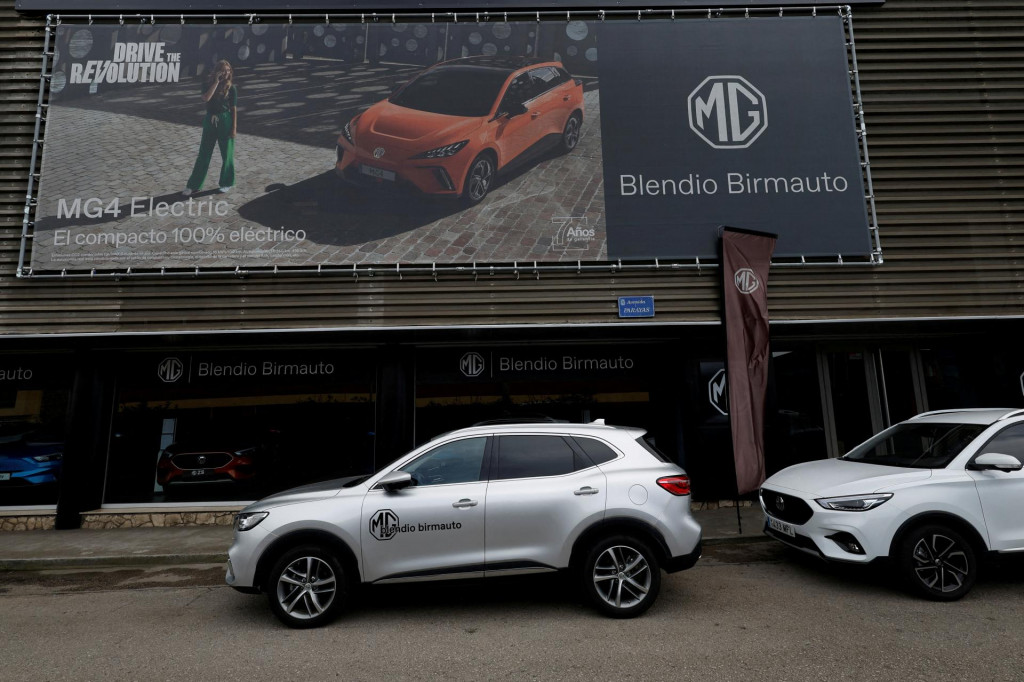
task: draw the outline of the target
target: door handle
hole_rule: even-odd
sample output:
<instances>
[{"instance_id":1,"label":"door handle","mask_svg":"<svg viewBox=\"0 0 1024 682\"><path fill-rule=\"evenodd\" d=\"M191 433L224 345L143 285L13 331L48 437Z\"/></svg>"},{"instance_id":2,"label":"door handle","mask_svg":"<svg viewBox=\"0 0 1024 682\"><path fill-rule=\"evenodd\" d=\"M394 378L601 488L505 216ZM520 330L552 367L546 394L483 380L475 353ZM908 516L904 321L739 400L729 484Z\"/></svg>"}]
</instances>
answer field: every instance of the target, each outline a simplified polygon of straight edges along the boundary
<instances>
[{"instance_id":1,"label":"door handle","mask_svg":"<svg viewBox=\"0 0 1024 682\"><path fill-rule=\"evenodd\" d=\"M596 488L586 486L574 491L574 495L578 496L589 495L593 495L598 493L600 491Z\"/></svg>"},{"instance_id":2,"label":"door handle","mask_svg":"<svg viewBox=\"0 0 1024 682\"><path fill-rule=\"evenodd\" d=\"M465 498L457 502L453 503L453 508L467 508L477 506L478 501Z\"/></svg>"}]
</instances>

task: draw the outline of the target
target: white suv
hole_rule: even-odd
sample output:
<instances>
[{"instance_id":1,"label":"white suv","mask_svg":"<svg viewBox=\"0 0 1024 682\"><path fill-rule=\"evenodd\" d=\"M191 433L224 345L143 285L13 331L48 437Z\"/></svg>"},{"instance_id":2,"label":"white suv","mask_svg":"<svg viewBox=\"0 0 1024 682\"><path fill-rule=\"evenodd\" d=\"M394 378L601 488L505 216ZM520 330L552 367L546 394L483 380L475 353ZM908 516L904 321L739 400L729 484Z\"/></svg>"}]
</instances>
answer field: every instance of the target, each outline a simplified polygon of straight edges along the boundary
<instances>
[{"instance_id":1,"label":"white suv","mask_svg":"<svg viewBox=\"0 0 1024 682\"><path fill-rule=\"evenodd\" d=\"M988 552L1024 552L1024 410L996 409L927 412L887 429L840 458L798 464L773 475L761 486L760 501L766 515L765 532L778 540L830 560L863 563L889 556L913 590L935 600L957 600L969 591L977 578L979 557Z\"/></svg>"},{"instance_id":2,"label":"white suv","mask_svg":"<svg viewBox=\"0 0 1024 682\"><path fill-rule=\"evenodd\" d=\"M612 617L633 617L648 610L660 589L660 569L672 572L692 567L701 555L701 529L690 513L690 481L683 470L660 455L644 438L644 430L595 424L485 424L445 434L410 452L373 476L331 481L286 491L252 504L238 514L225 581L243 592L265 592L276 615L290 627L316 627L338 614L352 589L361 583L381 583L511 575L569 569L575 572L590 603Z\"/></svg>"}]
</instances>

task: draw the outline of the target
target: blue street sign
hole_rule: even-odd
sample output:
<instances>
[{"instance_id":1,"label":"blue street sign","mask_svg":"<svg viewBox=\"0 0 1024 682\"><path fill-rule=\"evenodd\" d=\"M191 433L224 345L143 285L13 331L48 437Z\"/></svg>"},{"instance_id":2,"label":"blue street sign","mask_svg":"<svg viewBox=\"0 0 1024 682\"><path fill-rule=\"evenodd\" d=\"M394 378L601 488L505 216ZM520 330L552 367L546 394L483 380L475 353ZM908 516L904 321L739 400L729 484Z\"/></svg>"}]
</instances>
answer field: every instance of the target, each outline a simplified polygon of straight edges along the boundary
<instances>
[{"instance_id":1,"label":"blue street sign","mask_svg":"<svg viewBox=\"0 0 1024 682\"><path fill-rule=\"evenodd\" d=\"M619 318L636 318L655 317L654 296L626 296L628 297L618 297Z\"/></svg>"}]
</instances>

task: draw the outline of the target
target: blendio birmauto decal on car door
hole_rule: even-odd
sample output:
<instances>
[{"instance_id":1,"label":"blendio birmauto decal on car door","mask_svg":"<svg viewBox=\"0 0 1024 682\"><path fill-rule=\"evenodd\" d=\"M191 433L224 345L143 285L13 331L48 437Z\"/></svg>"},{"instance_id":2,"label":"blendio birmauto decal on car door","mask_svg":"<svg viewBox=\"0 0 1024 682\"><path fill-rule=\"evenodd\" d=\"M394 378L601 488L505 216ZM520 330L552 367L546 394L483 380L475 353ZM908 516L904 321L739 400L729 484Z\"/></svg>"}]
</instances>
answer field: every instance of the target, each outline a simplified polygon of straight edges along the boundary
<instances>
[{"instance_id":1,"label":"blendio birmauto decal on car door","mask_svg":"<svg viewBox=\"0 0 1024 682\"><path fill-rule=\"evenodd\" d=\"M154 22L139 24L64 21L56 27L39 189L30 238L32 272L148 271L241 268L317 268L358 264L451 264L673 258L713 255L714 229L725 223L778 232L780 254L869 253L857 143L851 115L844 37L839 17L788 17L662 21L292 23ZM801 43L800 54L777 46Z\"/></svg>"},{"instance_id":2,"label":"blendio birmauto decal on car door","mask_svg":"<svg viewBox=\"0 0 1024 682\"><path fill-rule=\"evenodd\" d=\"M382 541L390 540L400 534L418 533L444 531L456 531L462 529L462 522L454 521L446 523L402 523L397 515L391 509L382 509L374 513L369 522L369 531L371 536L377 540Z\"/></svg>"}]
</instances>

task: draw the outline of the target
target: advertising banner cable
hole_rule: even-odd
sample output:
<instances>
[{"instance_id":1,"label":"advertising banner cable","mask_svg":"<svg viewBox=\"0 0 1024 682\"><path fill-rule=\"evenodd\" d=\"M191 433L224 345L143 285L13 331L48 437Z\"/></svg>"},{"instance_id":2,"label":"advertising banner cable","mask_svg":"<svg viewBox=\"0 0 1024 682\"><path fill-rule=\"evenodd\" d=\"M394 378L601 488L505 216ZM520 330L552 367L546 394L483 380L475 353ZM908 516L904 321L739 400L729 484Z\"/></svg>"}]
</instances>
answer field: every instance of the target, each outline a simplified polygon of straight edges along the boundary
<instances>
[{"instance_id":1,"label":"advertising banner cable","mask_svg":"<svg viewBox=\"0 0 1024 682\"><path fill-rule=\"evenodd\" d=\"M583 18L566 21L421 21L305 23L250 15L248 23L196 23L144 16L139 23L58 20L53 29L42 163L31 223L27 219L19 276L274 271L327 271L520 263L581 268L603 263L715 261L719 224L779 233L778 258L792 263L880 262L860 108L851 91L852 30L847 9L802 16L748 13L711 19L683 12L631 22Z\"/></svg>"}]
</instances>

